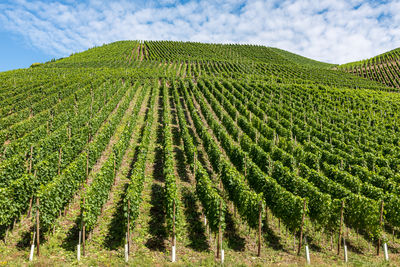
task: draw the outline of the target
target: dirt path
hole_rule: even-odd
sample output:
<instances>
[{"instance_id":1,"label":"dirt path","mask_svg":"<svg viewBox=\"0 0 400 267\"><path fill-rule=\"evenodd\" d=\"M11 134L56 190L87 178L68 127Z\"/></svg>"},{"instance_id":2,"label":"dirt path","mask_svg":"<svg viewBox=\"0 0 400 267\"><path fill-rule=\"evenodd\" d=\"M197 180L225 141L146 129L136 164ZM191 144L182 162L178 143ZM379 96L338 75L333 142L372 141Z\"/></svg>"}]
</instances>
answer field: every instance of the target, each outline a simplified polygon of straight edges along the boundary
<instances>
[{"instance_id":1,"label":"dirt path","mask_svg":"<svg viewBox=\"0 0 400 267\"><path fill-rule=\"evenodd\" d=\"M69 255L73 254L76 248L77 240L79 229L78 222L79 224L80 207L81 197L83 190L79 190L67 208L67 212L61 215L55 224L54 233L46 236L47 241L42 244L41 248L44 252L42 253L46 256L46 250L51 250L52 247L56 246L60 248L60 255ZM112 151L113 145L118 141L126 123L129 119L130 115L132 112L138 95L142 89L139 88L132 99L129 106L115 132L106 148L102 153L100 158L93 167L88 179L88 185L90 185L94 177L101 167L104 162ZM49 258L59 256L57 255L48 255Z\"/></svg>"},{"instance_id":2,"label":"dirt path","mask_svg":"<svg viewBox=\"0 0 400 267\"><path fill-rule=\"evenodd\" d=\"M236 213L231 202L227 200L226 227L224 235L225 245L236 257L242 257L243 254L247 252L255 256L257 249L257 235L255 230L250 230L245 221L238 215L235 216ZM276 231L277 228L281 229L277 219L269 214L269 222L268 227L263 227L263 237L264 243L263 247L265 248L265 244L274 249L283 250L288 243L289 245L293 244L285 240L289 238L286 233L284 240L282 240L281 231ZM191 98L203 123L214 140L217 143L225 157L229 159L216 138L206 120L201 112L200 106L193 95ZM217 122L221 123L216 116L206 99L202 96L208 108ZM195 131L192 119L190 117L189 121ZM258 262L258 258L253 257L251 261ZM204 159L208 160L203 147L202 150L205 155ZM209 161L205 164L211 168ZM289 250L284 250L286 254ZM201 139L197 140L202 143ZM198 136L196 132L195 136Z\"/></svg>"},{"instance_id":3,"label":"dirt path","mask_svg":"<svg viewBox=\"0 0 400 267\"><path fill-rule=\"evenodd\" d=\"M224 236L228 245L232 250L237 251L243 251L248 248L253 249L253 244L252 240L249 240L248 235L243 235L243 232L247 230L247 224L241 220L240 216L234 216L235 212L232 203L226 199L226 203L231 203L227 206L228 208L225 219L227 225L226 230ZM196 138L196 142L198 145L198 152L199 159L206 168L209 173L210 180L211 178L215 184L219 183L217 175L213 170L207 154L203 146L202 141L199 137L194 126L193 121L189 112L188 113L189 119L188 121L195 134ZM194 105L198 111L198 115L199 115L203 123L214 140L226 158L228 158L225 152L220 145L214 134L200 110L200 107L193 95L192 100ZM215 251L215 244L209 244L214 246Z\"/></svg>"},{"instance_id":4,"label":"dirt path","mask_svg":"<svg viewBox=\"0 0 400 267\"><path fill-rule=\"evenodd\" d=\"M165 222L164 199L164 183L162 159L163 157L163 141L162 108L162 98L158 89L158 95L155 102L156 107L153 114L154 121L152 126L145 170L145 175L144 186L142 194L142 200L139 211L139 215L136 221L136 226L132 232L132 244L130 262L134 265L150 265L159 262L164 262L166 258L164 254L167 250L168 242L166 238L167 235ZM144 257L152 259L151 262L142 263Z\"/></svg>"},{"instance_id":5,"label":"dirt path","mask_svg":"<svg viewBox=\"0 0 400 267\"><path fill-rule=\"evenodd\" d=\"M140 57L140 61L143 61L145 59L145 55L146 51L145 52L146 48L145 50L145 45L146 44L142 43L140 45L139 53Z\"/></svg>"},{"instance_id":6,"label":"dirt path","mask_svg":"<svg viewBox=\"0 0 400 267\"><path fill-rule=\"evenodd\" d=\"M32 218L27 216L23 216L19 223L18 222L10 233L9 232L6 243L10 245L14 245L22 249L26 249L31 241L31 237L30 237L32 230L33 225ZM94 139L103 127L104 128L109 118L115 113L122 102L124 98L123 96L120 101L109 115L100 128L94 136ZM74 198L68 206L67 209L74 208L79 205L80 198L77 196L81 194L78 191ZM102 154L101 158L105 159L104 158L106 153L108 153L111 149L112 145L108 145L106 149ZM101 159L93 166L92 173L96 171L100 168L99 166L101 161ZM132 108L132 101L130 106L127 111L128 113ZM92 178L92 174L89 174L89 183ZM110 143L116 143L113 140L113 136ZM139 90L136 91L135 98L137 94ZM58 221L63 219L60 218ZM61 224L63 227L65 226ZM65 215L62 216L65 217Z\"/></svg>"},{"instance_id":7,"label":"dirt path","mask_svg":"<svg viewBox=\"0 0 400 267\"><path fill-rule=\"evenodd\" d=\"M137 57L138 61L142 61L141 48L142 44L140 42L138 48L137 53Z\"/></svg>"},{"instance_id":8,"label":"dirt path","mask_svg":"<svg viewBox=\"0 0 400 267\"><path fill-rule=\"evenodd\" d=\"M129 180L128 174L136 158L135 155L140 144L144 127L145 117L148 111L150 96L148 93L141 106L135 128L132 134L130 145L125 154L116 176L115 183L111 189L108 201L104 205L102 214L99 216L97 226L93 229L92 238L88 243L88 257L96 258L98 248L104 247L110 251L110 253L115 254L119 253L123 255L122 251L123 247L122 245L124 238L125 229L121 226L124 219L123 214L123 200ZM94 249L94 253L90 252ZM108 233L105 236L104 233Z\"/></svg>"},{"instance_id":9,"label":"dirt path","mask_svg":"<svg viewBox=\"0 0 400 267\"><path fill-rule=\"evenodd\" d=\"M206 234L206 230L204 226L200 205L195 192L195 182L193 174L190 170L188 164L186 166L183 142L180 136L180 127L177 114L176 104L170 92L171 122L171 127L173 138L173 143L174 153L176 182L180 195L185 223L183 231L177 242L177 258L182 257L193 259L200 259L204 257L204 252L206 252L208 256L212 253Z\"/></svg>"}]
</instances>

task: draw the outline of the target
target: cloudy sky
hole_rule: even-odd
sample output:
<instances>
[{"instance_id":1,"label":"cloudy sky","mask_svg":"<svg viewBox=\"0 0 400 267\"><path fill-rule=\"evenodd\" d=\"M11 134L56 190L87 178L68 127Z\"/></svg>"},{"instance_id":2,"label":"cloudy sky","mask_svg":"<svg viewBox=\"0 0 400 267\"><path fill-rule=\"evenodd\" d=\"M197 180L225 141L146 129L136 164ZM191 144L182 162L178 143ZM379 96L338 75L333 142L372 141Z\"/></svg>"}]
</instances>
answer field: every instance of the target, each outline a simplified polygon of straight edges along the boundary
<instances>
[{"instance_id":1,"label":"cloudy sky","mask_svg":"<svg viewBox=\"0 0 400 267\"><path fill-rule=\"evenodd\" d=\"M119 40L175 40L220 43L249 43L282 48L318 60L334 63L344 63L370 57L395 48L400 47L400 0L386 1L334 0L268 0L192 1L188 0L178 1L171 0L157 1L97 0L75 1L71 0L57 1L1 0L0 5L0 71L28 66L33 62L42 62L55 58L67 56L73 52L82 51L94 46Z\"/></svg>"}]
</instances>

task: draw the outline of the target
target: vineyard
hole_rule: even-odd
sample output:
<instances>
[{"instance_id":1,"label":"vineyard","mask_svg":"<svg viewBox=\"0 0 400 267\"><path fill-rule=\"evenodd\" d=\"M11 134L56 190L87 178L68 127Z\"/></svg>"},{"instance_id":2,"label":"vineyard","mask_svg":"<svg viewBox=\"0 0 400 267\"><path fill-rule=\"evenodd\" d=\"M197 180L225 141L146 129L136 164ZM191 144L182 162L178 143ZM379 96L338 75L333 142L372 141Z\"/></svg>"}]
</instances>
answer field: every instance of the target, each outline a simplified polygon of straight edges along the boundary
<instances>
[{"instance_id":1,"label":"vineyard","mask_svg":"<svg viewBox=\"0 0 400 267\"><path fill-rule=\"evenodd\" d=\"M223 263L229 265L314 264L339 265L348 262L355 265L400 264L400 110L400 68L398 51L394 50L369 60L337 66L309 59L283 50L263 46L161 41L120 41L26 68L0 73L0 265L25 265L31 260L37 265L165 265L175 261L178 265L212 265Z\"/></svg>"},{"instance_id":2,"label":"vineyard","mask_svg":"<svg viewBox=\"0 0 400 267\"><path fill-rule=\"evenodd\" d=\"M339 69L352 74L372 80L379 82L389 87L400 88L400 49L395 49L390 51L369 59L345 64L339 66Z\"/></svg>"}]
</instances>

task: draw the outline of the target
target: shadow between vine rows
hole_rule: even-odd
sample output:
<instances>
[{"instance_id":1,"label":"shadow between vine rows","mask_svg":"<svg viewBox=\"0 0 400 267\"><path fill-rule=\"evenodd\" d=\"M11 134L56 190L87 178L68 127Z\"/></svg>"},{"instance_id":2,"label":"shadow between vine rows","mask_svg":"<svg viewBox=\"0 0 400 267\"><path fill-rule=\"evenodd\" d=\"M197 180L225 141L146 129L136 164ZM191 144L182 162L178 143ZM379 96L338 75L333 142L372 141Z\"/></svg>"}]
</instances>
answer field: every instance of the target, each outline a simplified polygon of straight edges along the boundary
<instances>
[{"instance_id":1,"label":"shadow between vine rows","mask_svg":"<svg viewBox=\"0 0 400 267\"><path fill-rule=\"evenodd\" d=\"M244 251L245 249L245 238L241 237L238 232L239 232L238 228L237 228L235 220L230 212L226 212L225 214L225 218L226 228L224 234L228 247L234 250L235 251Z\"/></svg>"},{"instance_id":2,"label":"shadow between vine rows","mask_svg":"<svg viewBox=\"0 0 400 267\"><path fill-rule=\"evenodd\" d=\"M165 225L165 216L164 205L165 201L164 196L164 190L162 186L153 182L151 190L151 200L150 205L151 203L150 215L151 219L150 220L148 229L151 236L147 241L145 245L151 250L160 251L166 251L165 241L167 237L167 231Z\"/></svg>"},{"instance_id":3,"label":"shadow between vine rows","mask_svg":"<svg viewBox=\"0 0 400 267\"><path fill-rule=\"evenodd\" d=\"M186 188L183 188L182 192L182 196L184 204L184 212L186 220L188 224L189 238L190 242L189 247L195 250L200 252L209 250L209 245L207 241L206 232L205 228L201 220L201 214L199 211L199 207L196 202L196 198L195 194Z\"/></svg>"},{"instance_id":4,"label":"shadow between vine rows","mask_svg":"<svg viewBox=\"0 0 400 267\"><path fill-rule=\"evenodd\" d=\"M272 248L275 250L284 250L284 248L282 244L281 243L281 237L278 236L268 224L264 222L263 224L263 228L262 229L264 242L268 245L267 246Z\"/></svg>"},{"instance_id":5,"label":"shadow between vine rows","mask_svg":"<svg viewBox=\"0 0 400 267\"><path fill-rule=\"evenodd\" d=\"M78 243L79 236L79 232L81 229L81 227L79 227L81 224L81 216L78 216L75 221L72 228L68 231L67 236L63 241L61 245L61 247L68 251L75 251L76 247ZM87 233L85 235L87 238Z\"/></svg>"}]
</instances>

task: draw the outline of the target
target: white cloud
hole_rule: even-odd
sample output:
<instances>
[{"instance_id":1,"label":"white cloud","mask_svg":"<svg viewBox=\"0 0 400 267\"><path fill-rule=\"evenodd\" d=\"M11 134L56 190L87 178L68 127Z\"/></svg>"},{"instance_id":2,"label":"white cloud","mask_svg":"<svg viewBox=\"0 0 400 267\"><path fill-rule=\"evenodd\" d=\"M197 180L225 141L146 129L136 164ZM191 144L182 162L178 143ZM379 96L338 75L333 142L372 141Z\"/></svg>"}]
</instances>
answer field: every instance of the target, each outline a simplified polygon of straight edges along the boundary
<instances>
[{"instance_id":1,"label":"white cloud","mask_svg":"<svg viewBox=\"0 0 400 267\"><path fill-rule=\"evenodd\" d=\"M120 40L148 39L157 40L180 40L184 41L252 43L281 48L315 59L336 63L343 63L370 57L400 46L400 3L396 0L378 4L373 1L349 0L324 1L302 0L270 1L255 0L243 1L239 0L225 1L190 1L183 4L173 0L166 0L159 2L139 1L134 3L125 1L108 1L92 0L74 5L72 1L54 2L19 0L11 4L0 4L0 27L23 36L32 45L55 56L66 56L73 52L84 50L93 46Z\"/></svg>"}]
</instances>

